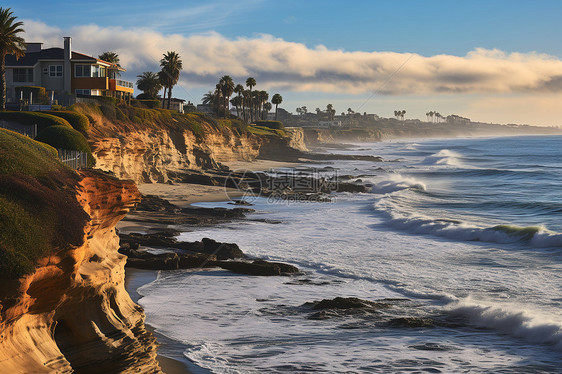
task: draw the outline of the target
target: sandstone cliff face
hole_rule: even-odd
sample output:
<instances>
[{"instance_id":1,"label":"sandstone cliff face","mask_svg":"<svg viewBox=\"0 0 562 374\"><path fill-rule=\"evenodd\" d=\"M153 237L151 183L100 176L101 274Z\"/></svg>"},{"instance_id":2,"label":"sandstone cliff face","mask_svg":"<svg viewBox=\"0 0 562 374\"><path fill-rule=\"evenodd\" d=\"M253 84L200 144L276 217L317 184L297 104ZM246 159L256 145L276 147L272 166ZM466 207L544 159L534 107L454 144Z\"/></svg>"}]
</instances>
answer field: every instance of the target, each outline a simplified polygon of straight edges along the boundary
<instances>
[{"instance_id":1,"label":"sandstone cliff face","mask_svg":"<svg viewBox=\"0 0 562 374\"><path fill-rule=\"evenodd\" d=\"M17 280L3 281L0 290L0 373L109 373L113 372L132 373L161 373L156 359L156 347L154 338L145 330L143 310L132 301L124 288L124 265L127 259L117 252L119 239L115 232L115 225L141 197L134 183L112 179L98 173L83 171L77 198L91 218L84 228L84 243L76 248L41 259L35 272Z\"/></svg>"},{"instance_id":2,"label":"sandstone cliff face","mask_svg":"<svg viewBox=\"0 0 562 374\"><path fill-rule=\"evenodd\" d=\"M304 143L304 135L302 130L289 130L287 139L273 136L257 136L250 134L239 135L228 129L217 130L209 127L204 129L204 140L199 140L192 132L187 130L183 132L168 130L136 130L129 132L126 136L98 138L91 143L93 153L97 161L96 167L113 172L118 177L124 179L131 179L138 183L163 183L173 179L175 175L190 169L198 170L216 167L218 163L232 161L251 161L257 158L292 159L300 155L296 150L306 150Z\"/></svg>"}]
</instances>

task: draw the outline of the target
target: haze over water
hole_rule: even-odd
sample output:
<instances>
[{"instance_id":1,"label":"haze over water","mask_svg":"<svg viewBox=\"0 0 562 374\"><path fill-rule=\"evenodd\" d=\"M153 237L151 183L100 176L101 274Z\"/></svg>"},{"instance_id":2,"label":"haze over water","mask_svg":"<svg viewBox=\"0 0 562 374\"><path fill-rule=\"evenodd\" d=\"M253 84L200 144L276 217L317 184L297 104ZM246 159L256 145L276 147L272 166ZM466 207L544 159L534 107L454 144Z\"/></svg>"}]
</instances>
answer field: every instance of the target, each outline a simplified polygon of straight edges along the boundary
<instances>
[{"instance_id":1,"label":"haze over water","mask_svg":"<svg viewBox=\"0 0 562 374\"><path fill-rule=\"evenodd\" d=\"M184 271L162 272L156 281L141 288L141 303L156 330L176 340L188 359L215 373L292 372L405 372L422 370L429 372L557 372L562 364L561 272L562 268L562 177L560 136L538 137L488 138L401 141L359 145L347 153L383 156L386 162L339 161L329 165L310 165L311 167L334 167L339 175L353 175L373 188L370 194L336 194L334 203L269 203L263 197L255 202L256 212L243 221L181 234L181 240L198 240L204 237L237 244L250 255L297 264L306 274L295 278L266 278L235 275L222 271L192 273ZM314 312L303 303L340 296L377 300L384 299L393 306L378 313L336 316L322 320L309 319Z\"/></svg>"}]
</instances>

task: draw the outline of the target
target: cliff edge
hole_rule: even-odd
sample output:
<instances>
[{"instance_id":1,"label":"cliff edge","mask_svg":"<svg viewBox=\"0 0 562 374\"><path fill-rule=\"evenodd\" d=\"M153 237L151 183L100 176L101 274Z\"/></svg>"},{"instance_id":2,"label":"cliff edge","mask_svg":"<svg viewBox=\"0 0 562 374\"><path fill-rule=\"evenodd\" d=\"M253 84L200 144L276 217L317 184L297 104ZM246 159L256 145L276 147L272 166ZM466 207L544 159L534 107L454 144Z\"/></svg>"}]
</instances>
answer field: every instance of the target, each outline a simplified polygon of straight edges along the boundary
<instances>
[{"instance_id":1,"label":"cliff edge","mask_svg":"<svg viewBox=\"0 0 562 374\"><path fill-rule=\"evenodd\" d=\"M145 328L143 310L132 301L124 287L124 268L126 257L118 253L119 241L114 225L140 200L140 195L133 181L121 181L96 171L82 171L78 173L63 166L45 146L14 133L0 129L0 224L0 270L0 373L108 373L112 372L133 373L161 373L156 358L156 341Z\"/></svg>"}]
</instances>

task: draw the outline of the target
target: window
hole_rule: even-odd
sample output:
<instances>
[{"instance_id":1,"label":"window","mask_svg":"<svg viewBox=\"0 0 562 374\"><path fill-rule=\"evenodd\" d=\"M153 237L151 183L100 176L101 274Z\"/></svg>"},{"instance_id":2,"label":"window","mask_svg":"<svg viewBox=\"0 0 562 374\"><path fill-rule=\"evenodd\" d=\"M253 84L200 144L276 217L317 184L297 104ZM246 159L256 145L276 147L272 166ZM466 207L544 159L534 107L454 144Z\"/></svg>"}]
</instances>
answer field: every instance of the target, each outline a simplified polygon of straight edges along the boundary
<instances>
[{"instance_id":1,"label":"window","mask_svg":"<svg viewBox=\"0 0 562 374\"><path fill-rule=\"evenodd\" d=\"M13 81L18 83L25 82L33 82L33 69L31 68L14 68L13 71Z\"/></svg>"},{"instance_id":2,"label":"window","mask_svg":"<svg viewBox=\"0 0 562 374\"><path fill-rule=\"evenodd\" d=\"M98 66L99 65L75 65L75 77L106 77L106 68Z\"/></svg>"},{"instance_id":3,"label":"window","mask_svg":"<svg viewBox=\"0 0 562 374\"><path fill-rule=\"evenodd\" d=\"M91 77L92 75L92 66L90 65L75 65L75 77Z\"/></svg>"},{"instance_id":4,"label":"window","mask_svg":"<svg viewBox=\"0 0 562 374\"><path fill-rule=\"evenodd\" d=\"M75 91L76 95L85 95L90 96L91 92L91 90L87 89L76 89Z\"/></svg>"},{"instance_id":5,"label":"window","mask_svg":"<svg viewBox=\"0 0 562 374\"><path fill-rule=\"evenodd\" d=\"M92 66L92 77L105 77L105 69L100 67L101 66Z\"/></svg>"},{"instance_id":6,"label":"window","mask_svg":"<svg viewBox=\"0 0 562 374\"><path fill-rule=\"evenodd\" d=\"M49 68L49 76L52 77L62 77L63 75L63 66L61 65L50 65Z\"/></svg>"}]
</instances>

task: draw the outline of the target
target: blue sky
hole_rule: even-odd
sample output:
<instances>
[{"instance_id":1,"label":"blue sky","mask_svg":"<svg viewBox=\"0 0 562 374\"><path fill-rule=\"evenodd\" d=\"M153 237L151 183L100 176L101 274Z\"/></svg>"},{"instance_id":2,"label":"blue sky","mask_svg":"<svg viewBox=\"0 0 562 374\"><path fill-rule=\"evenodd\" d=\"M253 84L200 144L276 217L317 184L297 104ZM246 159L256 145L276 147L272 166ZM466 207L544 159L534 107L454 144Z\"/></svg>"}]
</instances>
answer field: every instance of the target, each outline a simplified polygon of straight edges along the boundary
<instances>
[{"instance_id":1,"label":"blue sky","mask_svg":"<svg viewBox=\"0 0 562 374\"><path fill-rule=\"evenodd\" d=\"M28 1L4 1L3 7L10 7L19 18L44 24L63 33L73 32L80 35L77 28L92 24L100 29L143 30L149 35L156 33L161 36L181 35L184 41L197 35L212 35L225 39L222 44L241 39L247 42L263 39L262 33L289 44L306 46L313 59L324 54L314 52L320 44L330 51L358 52L342 58L332 56L338 64L345 64L345 58L354 59L359 69L366 63L372 71L379 71L373 64L385 65L387 60L364 61L361 53L393 52L397 54L381 76L373 77L373 85L355 89L351 85L339 93L337 89L349 72L326 71L326 67L313 67L320 72L317 76L335 81L332 86L317 87L309 81L307 85L282 85L277 71L260 72L259 59L240 68L240 78L246 73L260 76L267 89L282 90L287 109L293 111L297 104L324 108L327 100L336 103L338 111L361 105L400 64L412 54L416 54L405 70L397 74L396 81L402 73L414 79L416 69L436 69L436 80L446 75L455 77L427 90L418 89L410 92L406 89L413 81L403 81L401 88L383 95L377 93L364 109L388 116L402 103L413 117L424 118L426 111L436 109L445 114L455 113L481 120L504 122L532 122L557 125L562 114L553 110L559 94L552 82L558 82L558 74L547 68L547 60L562 58L562 44L558 41L562 32L562 1L527 1L505 0L461 2L455 1L302 1L289 0L284 1L243 0L237 1L170 1L150 2L101 0L96 2ZM536 77L522 88L498 79L495 85L489 87L480 84L483 76L499 74L501 66L474 77L475 86L466 84L467 76L458 77L449 63L443 65L432 60L425 64L423 57L434 58L443 54L453 61L455 56L463 58L478 48L502 51L506 56L493 56L494 61L517 60L521 66L513 68L521 77L514 74L513 79L527 80L527 71L545 75ZM213 72L229 74L227 62L208 73L195 69L185 73L184 90L176 90L178 96L197 99L213 86L209 80ZM131 59L130 80L138 73L153 67L145 58L145 65ZM74 45L77 50L88 53L87 48L95 49L98 44L78 37ZM537 53L542 60L539 68L526 57L509 56L514 52L520 54ZM299 59L295 73L301 74L311 67ZM128 53L117 41L109 46L124 55ZM188 61L195 64L198 58L187 56L194 51L182 50ZM34 27L33 38L41 37L40 27ZM537 89L539 82L548 82L548 89ZM525 113L520 108L522 102L530 102ZM461 81L460 87L453 87L452 83ZM489 102L497 103L497 113ZM186 47L195 44L186 41ZM359 79L369 79L369 74Z\"/></svg>"}]
</instances>

